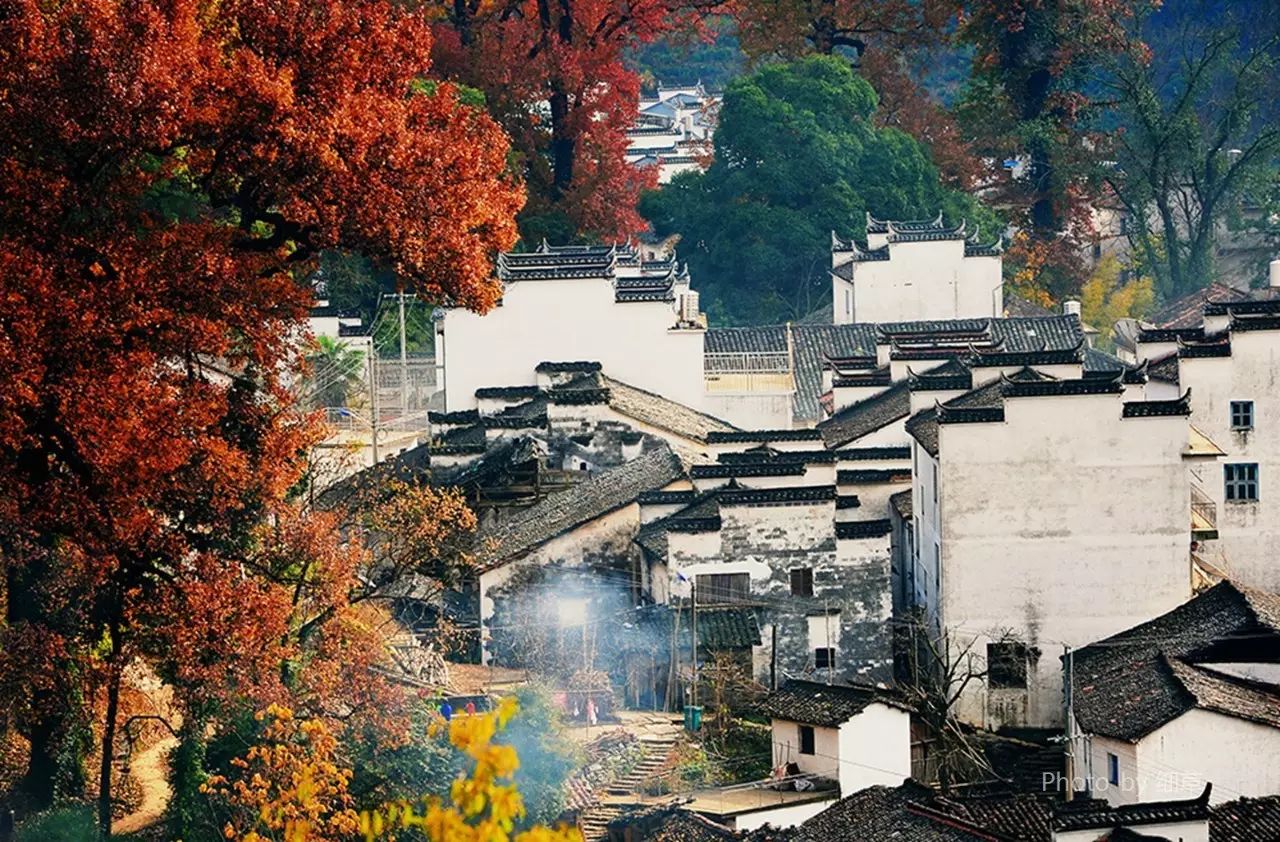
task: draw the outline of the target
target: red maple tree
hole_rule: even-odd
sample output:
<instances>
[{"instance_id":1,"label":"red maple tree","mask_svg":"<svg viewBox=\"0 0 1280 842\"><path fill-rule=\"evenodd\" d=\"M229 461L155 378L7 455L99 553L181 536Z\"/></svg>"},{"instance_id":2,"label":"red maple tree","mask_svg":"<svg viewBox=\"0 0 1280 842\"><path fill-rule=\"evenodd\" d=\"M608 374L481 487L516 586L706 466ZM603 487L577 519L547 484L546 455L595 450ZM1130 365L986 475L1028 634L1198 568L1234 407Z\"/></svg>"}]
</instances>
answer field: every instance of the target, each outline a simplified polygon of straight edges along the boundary
<instances>
[{"instance_id":1,"label":"red maple tree","mask_svg":"<svg viewBox=\"0 0 1280 842\"><path fill-rule=\"evenodd\" d=\"M673 30L697 25L702 15L717 9L725 0L469 0L438 0L441 21L437 26L435 62L449 77L483 91L489 108L507 129L522 157L530 197L521 228L527 239L621 238L645 228L635 206L640 191L656 185L656 172L638 170L625 162L626 130L634 121L640 81L623 63L624 50L630 45L651 41Z\"/></svg>"},{"instance_id":2,"label":"red maple tree","mask_svg":"<svg viewBox=\"0 0 1280 842\"><path fill-rule=\"evenodd\" d=\"M291 603L274 587L244 581L252 534L300 479L303 453L317 431L295 408L288 389L300 366L300 327L312 297L307 278L321 249L362 251L425 296L486 310L500 294L492 278L493 254L512 245L523 191L507 172L508 141L490 117L463 101L454 85L429 82L431 32L421 13L385 0L232 0L212 5L192 0L72 0L57 4L0 0L0 336L0 474L0 548L6 621L0 633L0 675L14 722L32 743L24 787L37 805L78 787L94 687L105 693L104 746L112 746L122 667L165 640L184 663L173 675L195 687L215 680L269 685L275 679L234 659L278 644ZM108 823L111 750L102 752L100 819Z\"/></svg>"}]
</instances>

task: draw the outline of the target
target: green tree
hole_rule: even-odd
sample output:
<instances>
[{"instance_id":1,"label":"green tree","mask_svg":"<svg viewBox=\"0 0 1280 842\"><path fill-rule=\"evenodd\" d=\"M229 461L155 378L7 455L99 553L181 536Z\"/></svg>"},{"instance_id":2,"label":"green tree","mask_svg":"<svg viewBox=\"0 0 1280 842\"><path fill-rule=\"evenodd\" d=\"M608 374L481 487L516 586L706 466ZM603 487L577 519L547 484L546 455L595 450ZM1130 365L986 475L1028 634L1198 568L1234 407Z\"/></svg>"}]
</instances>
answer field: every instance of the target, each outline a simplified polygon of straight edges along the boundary
<instances>
[{"instance_id":1,"label":"green tree","mask_svg":"<svg viewBox=\"0 0 1280 842\"><path fill-rule=\"evenodd\" d=\"M660 234L680 233L682 253L707 301L707 310L717 322L748 323L797 318L827 301L830 232L855 233L867 213L895 219L932 217L941 209L949 221L968 220L994 235L998 225L995 215L964 194L941 186L937 170L922 145L898 129L877 127L872 120L878 100L870 85L854 73L847 60L832 56L810 56L791 63L770 65L732 83L726 91L714 140L714 161L705 173L682 173L668 185L643 197L640 210Z\"/></svg>"},{"instance_id":2,"label":"green tree","mask_svg":"<svg viewBox=\"0 0 1280 842\"><path fill-rule=\"evenodd\" d=\"M364 362L364 352L350 348L346 343L328 336L318 336L309 359L311 367L311 376L306 382L306 392L309 396L309 402L316 407L340 407L346 405L348 399L357 387L361 379Z\"/></svg>"},{"instance_id":3,"label":"green tree","mask_svg":"<svg viewBox=\"0 0 1280 842\"><path fill-rule=\"evenodd\" d=\"M1217 239L1245 197L1266 199L1274 194L1280 147L1280 110L1272 93L1280 82L1280 29L1270 4L1256 0L1227 4L1195 0L1178 0L1134 21L1135 35L1150 44L1150 50L1123 53L1110 63L1105 79L1115 106L1106 116L1119 130L1110 133L1117 165L1107 174L1107 181L1130 215L1129 240L1144 269L1154 277L1161 298L1173 299L1203 286L1213 278Z\"/></svg>"}]
</instances>

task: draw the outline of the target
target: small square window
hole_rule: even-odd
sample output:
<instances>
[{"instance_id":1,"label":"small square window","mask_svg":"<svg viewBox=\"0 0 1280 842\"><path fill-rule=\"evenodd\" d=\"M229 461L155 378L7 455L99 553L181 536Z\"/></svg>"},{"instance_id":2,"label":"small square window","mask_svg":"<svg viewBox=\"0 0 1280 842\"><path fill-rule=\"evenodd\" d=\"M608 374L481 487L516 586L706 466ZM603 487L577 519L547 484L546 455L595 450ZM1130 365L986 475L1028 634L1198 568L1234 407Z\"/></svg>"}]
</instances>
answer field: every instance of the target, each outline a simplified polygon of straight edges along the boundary
<instances>
[{"instance_id":1,"label":"small square window","mask_svg":"<svg viewBox=\"0 0 1280 842\"><path fill-rule=\"evenodd\" d=\"M1254 403L1250 401L1230 401L1230 419L1232 430L1245 430L1254 428Z\"/></svg>"},{"instance_id":2,"label":"small square window","mask_svg":"<svg viewBox=\"0 0 1280 842\"><path fill-rule=\"evenodd\" d=\"M813 579L813 572L812 568L795 568L790 570L790 583L791 593L793 596L812 597L814 592Z\"/></svg>"},{"instance_id":3,"label":"small square window","mask_svg":"<svg viewBox=\"0 0 1280 842\"><path fill-rule=\"evenodd\" d=\"M835 652L834 648L826 647L815 648L814 657L815 669L833 669L835 666Z\"/></svg>"},{"instance_id":4,"label":"small square window","mask_svg":"<svg viewBox=\"0 0 1280 842\"><path fill-rule=\"evenodd\" d=\"M1108 751L1107 756L1108 782L1112 785L1119 785L1120 781L1119 760L1118 756Z\"/></svg>"},{"instance_id":5,"label":"small square window","mask_svg":"<svg viewBox=\"0 0 1280 842\"><path fill-rule=\"evenodd\" d=\"M1024 643L1006 641L987 644L988 685L992 688L1006 688L1023 689L1027 688L1028 664L1028 650Z\"/></svg>"},{"instance_id":6,"label":"small square window","mask_svg":"<svg viewBox=\"0 0 1280 842\"><path fill-rule=\"evenodd\" d=\"M1224 465L1225 495L1226 501L1233 502L1257 501L1259 497L1259 472L1257 463L1236 463Z\"/></svg>"},{"instance_id":7,"label":"small square window","mask_svg":"<svg viewBox=\"0 0 1280 842\"><path fill-rule=\"evenodd\" d=\"M799 725L800 741L800 754L813 756L816 752L814 727L807 725Z\"/></svg>"}]
</instances>

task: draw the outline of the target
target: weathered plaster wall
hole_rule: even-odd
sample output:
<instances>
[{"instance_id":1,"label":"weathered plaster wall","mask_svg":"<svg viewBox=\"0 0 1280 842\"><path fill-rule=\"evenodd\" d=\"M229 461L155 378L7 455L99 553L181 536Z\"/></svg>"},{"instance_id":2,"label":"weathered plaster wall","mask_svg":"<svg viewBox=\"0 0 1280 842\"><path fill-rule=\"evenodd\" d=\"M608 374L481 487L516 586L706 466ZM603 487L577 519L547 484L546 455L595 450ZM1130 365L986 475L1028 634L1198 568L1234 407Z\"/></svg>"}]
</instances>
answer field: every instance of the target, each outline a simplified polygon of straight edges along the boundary
<instances>
[{"instance_id":1,"label":"weathered plaster wall","mask_svg":"<svg viewBox=\"0 0 1280 842\"><path fill-rule=\"evenodd\" d=\"M1080 646L1134 626L1189 599L1189 485L1181 454L1189 436L1185 416L1121 419L1121 400L1115 394L1005 399L1005 422L943 425L939 434L941 452L938 502L933 514L932 470L921 451L915 499L920 526L918 552L929 553L930 521L940 525L941 577L940 621L953 646L972 644L984 656L987 643L1007 633L1038 650L1026 694L989 693L980 681L962 698L957 710L965 721L988 726L1006 724L1053 726L1063 723L1061 656L1064 645Z\"/></svg>"}]
</instances>

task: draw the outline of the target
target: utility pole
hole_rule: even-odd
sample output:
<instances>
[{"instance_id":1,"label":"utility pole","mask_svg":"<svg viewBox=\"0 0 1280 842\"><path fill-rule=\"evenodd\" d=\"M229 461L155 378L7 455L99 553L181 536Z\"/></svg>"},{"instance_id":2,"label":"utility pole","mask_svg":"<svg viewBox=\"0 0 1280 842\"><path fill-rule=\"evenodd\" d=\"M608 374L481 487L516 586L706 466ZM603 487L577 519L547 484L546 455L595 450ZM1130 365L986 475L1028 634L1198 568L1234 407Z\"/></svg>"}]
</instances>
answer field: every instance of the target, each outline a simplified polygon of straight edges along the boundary
<instances>
[{"instance_id":1,"label":"utility pole","mask_svg":"<svg viewBox=\"0 0 1280 842\"><path fill-rule=\"evenodd\" d=\"M829 600L824 599L824 624L826 636L827 658L828 662L827 673L827 683L829 686L832 682L834 655L834 651L831 645Z\"/></svg>"},{"instance_id":2,"label":"utility pole","mask_svg":"<svg viewBox=\"0 0 1280 842\"><path fill-rule=\"evenodd\" d=\"M370 419L372 462L375 466L379 463L378 444L378 430L379 422L378 413L376 344L371 341L369 350L368 363L368 378L370 402Z\"/></svg>"},{"instance_id":3,"label":"utility pole","mask_svg":"<svg viewBox=\"0 0 1280 842\"><path fill-rule=\"evenodd\" d=\"M1074 799L1074 784L1076 773L1076 765L1074 735L1073 674L1073 649L1068 645L1064 644L1064 685L1066 716L1066 766L1067 770L1065 792L1065 798L1068 802Z\"/></svg>"},{"instance_id":4,"label":"utility pole","mask_svg":"<svg viewBox=\"0 0 1280 842\"><path fill-rule=\"evenodd\" d=\"M697 596L696 576L691 581L691 636L692 658L692 691L691 704L695 706L698 704L698 683L699 679L698 658Z\"/></svg>"},{"instance_id":5,"label":"utility pole","mask_svg":"<svg viewBox=\"0 0 1280 842\"><path fill-rule=\"evenodd\" d=\"M408 375L405 320L405 293L398 293L399 317L400 356L401 372L401 419L403 424L408 415Z\"/></svg>"}]
</instances>

